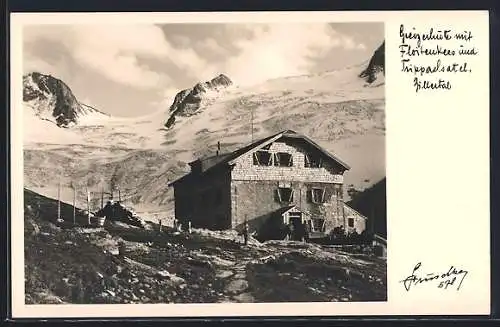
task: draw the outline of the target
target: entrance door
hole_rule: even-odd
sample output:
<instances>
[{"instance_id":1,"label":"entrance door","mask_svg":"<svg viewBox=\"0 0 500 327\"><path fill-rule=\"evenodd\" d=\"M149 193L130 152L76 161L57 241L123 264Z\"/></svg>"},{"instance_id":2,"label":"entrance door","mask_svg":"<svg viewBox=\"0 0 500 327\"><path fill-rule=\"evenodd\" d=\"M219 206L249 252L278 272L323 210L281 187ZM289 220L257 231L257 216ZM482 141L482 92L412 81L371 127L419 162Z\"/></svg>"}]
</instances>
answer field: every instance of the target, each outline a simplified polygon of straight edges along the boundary
<instances>
[{"instance_id":1,"label":"entrance door","mask_svg":"<svg viewBox=\"0 0 500 327\"><path fill-rule=\"evenodd\" d=\"M302 239L302 230L303 230L301 213L290 213L289 220L292 227L292 232L291 239L294 240L298 240Z\"/></svg>"}]
</instances>

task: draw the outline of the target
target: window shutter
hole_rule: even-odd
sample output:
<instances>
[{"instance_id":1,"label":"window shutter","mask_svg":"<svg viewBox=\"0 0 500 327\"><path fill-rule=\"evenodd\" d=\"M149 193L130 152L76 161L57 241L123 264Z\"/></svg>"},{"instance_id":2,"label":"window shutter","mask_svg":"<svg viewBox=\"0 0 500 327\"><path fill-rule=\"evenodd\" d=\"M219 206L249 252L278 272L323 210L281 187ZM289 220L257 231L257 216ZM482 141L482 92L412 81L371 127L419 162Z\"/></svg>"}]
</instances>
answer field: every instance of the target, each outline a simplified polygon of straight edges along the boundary
<instances>
[{"instance_id":1,"label":"window shutter","mask_svg":"<svg viewBox=\"0 0 500 327\"><path fill-rule=\"evenodd\" d=\"M281 202L281 198L279 190L280 189L276 189L275 192L275 201L277 202Z\"/></svg>"},{"instance_id":2,"label":"window shutter","mask_svg":"<svg viewBox=\"0 0 500 327\"><path fill-rule=\"evenodd\" d=\"M325 200L326 189L324 187L322 190L321 199L321 203L327 202Z\"/></svg>"},{"instance_id":3,"label":"window shutter","mask_svg":"<svg viewBox=\"0 0 500 327\"><path fill-rule=\"evenodd\" d=\"M313 196L312 191L313 193L312 189L308 189L306 193L307 199L308 202L313 203Z\"/></svg>"},{"instance_id":4,"label":"window shutter","mask_svg":"<svg viewBox=\"0 0 500 327\"><path fill-rule=\"evenodd\" d=\"M276 153L274 155L274 164L275 166L279 166L279 155L280 154Z\"/></svg>"},{"instance_id":5,"label":"window shutter","mask_svg":"<svg viewBox=\"0 0 500 327\"><path fill-rule=\"evenodd\" d=\"M289 202L293 202L294 196L294 191L292 188L290 195L290 197Z\"/></svg>"},{"instance_id":6,"label":"window shutter","mask_svg":"<svg viewBox=\"0 0 500 327\"><path fill-rule=\"evenodd\" d=\"M260 163L259 164L258 156L256 152L254 152L253 155L253 161L254 165L259 165Z\"/></svg>"},{"instance_id":7,"label":"window shutter","mask_svg":"<svg viewBox=\"0 0 500 327\"><path fill-rule=\"evenodd\" d=\"M293 157L290 153L289 160L288 166L290 167L293 166Z\"/></svg>"}]
</instances>

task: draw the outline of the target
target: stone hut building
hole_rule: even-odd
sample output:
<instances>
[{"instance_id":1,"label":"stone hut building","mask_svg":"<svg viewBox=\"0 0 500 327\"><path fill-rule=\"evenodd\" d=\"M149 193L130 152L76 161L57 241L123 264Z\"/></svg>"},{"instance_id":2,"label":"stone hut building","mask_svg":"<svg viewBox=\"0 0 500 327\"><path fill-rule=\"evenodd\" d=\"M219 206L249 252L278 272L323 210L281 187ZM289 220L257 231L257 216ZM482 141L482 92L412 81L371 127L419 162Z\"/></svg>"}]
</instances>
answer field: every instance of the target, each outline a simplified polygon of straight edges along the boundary
<instances>
[{"instance_id":1,"label":"stone hut building","mask_svg":"<svg viewBox=\"0 0 500 327\"><path fill-rule=\"evenodd\" d=\"M190 162L191 172L168 185L174 186L175 208L175 216L182 223L191 222L193 227L221 230L226 229L240 229L246 220L251 231L255 231L269 238L282 238L278 232L286 224L297 226L301 223L309 224L312 236L323 237L336 227L343 226L347 232L355 229L359 234L366 228L365 217L346 205L343 200L343 177L349 166L338 158L321 147L309 138L290 130L286 130L256 141L231 153L219 154Z\"/></svg>"}]
</instances>

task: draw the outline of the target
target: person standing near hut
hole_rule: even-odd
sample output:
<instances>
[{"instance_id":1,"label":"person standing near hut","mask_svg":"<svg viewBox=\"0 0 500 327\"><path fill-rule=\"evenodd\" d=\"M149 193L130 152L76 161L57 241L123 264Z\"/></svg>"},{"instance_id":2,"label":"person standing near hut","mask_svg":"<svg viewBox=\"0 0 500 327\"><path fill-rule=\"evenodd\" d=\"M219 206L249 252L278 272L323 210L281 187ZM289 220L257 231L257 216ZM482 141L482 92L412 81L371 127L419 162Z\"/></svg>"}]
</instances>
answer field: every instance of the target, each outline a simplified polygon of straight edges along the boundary
<instances>
[{"instance_id":1,"label":"person standing near hut","mask_svg":"<svg viewBox=\"0 0 500 327\"><path fill-rule=\"evenodd\" d=\"M293 224L291 223L289 223L288 226L288 240L294 240L295 238L296 232Z\"/></svg>"},{"instance_id":2,"label":"person standing near hut","mask_svg":"<svg viewBox=\"0 0 500 327\"><path fill-rule=\"evenodd\" d=\"M304 240L307 244L309 241L309 237L311 230L310 221L305 221L304 224Z\"/></svg>"}]
</instances>

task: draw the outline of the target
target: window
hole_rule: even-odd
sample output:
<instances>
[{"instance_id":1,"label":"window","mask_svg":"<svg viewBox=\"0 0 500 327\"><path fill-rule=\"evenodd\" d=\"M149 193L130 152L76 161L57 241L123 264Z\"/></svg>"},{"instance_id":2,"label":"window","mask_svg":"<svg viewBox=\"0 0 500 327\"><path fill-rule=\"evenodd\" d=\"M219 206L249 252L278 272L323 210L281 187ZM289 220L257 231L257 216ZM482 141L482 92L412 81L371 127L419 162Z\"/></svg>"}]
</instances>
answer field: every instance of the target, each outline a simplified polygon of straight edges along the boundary
<instances>
[{"instance_id":1,"label":"window","mask_svg":"<svg viewBox=\"0 0 500 327\"><path fill-rule=\"evenodd\" d=\"M277 152L279 153L275 153L274 158L275 167L276 166L285 167L289 167L293 166L293 158L291 154L289 153Z\"/></svg>"},{"instance_id":2,"label":"window","mask_svg":"<svg viewBox=\"0 0 500 327\"><path fill-rule=\"evenodd\" d=\"M270 153L266 151L258 151L253 154L253 161L254 165L265 166L271 166L272 164L272 158L271 153Z\"/></svg>"},{"instance_id":3,"label":"window","mask_svg":"<svg viewBox=\"0 0 500 327\"><path fill-rule=\"evenodd\" d=\"M348 227L354 227L354 218L348 218Z\"/></svg>"},{"instance_id":4,"label":"window","mask_svg":"<svg viewBox=\"0 0 500 327\"><path fill-rule=\"evenodd\" d=\"M320 156L318 155L310 154L306 154L305 157L305 167L312 168L321 168L322 166L322 160Z\"/></svg>"},{"instance_id":5,"label":"window","mask_svg":"<svg viewBox=\"0 0 500 327\"><path fill-rule=\"evenodd\" d=\"M314 203L324 203L325 201L325 189L323 188L312 188L310 192L311 192L311 202Z\"/></svg>"},{"instance_id":6,"label":"window","mask_svg":"<svg viewBox=\"0 0 500 327\"><path fill-rule=\"evenodd\" d=\"M324 227L325 219L318 218L314 218L312 219L313 231L318 232L322 232L324 231Z\"/></svg>"},{"instance_id":7,"label":"window","mask_svg":"<svg viewBox=\"0 0 500 327\"><path fill-rule=\"evenodd\" d=\"M293 201L293 189L288 187L279 187L277 190L277 200L280 202L284 202L289 203Z\"/></svg>"}]
</instances>

